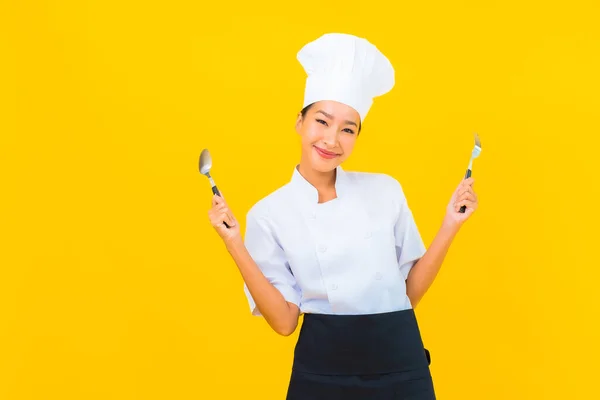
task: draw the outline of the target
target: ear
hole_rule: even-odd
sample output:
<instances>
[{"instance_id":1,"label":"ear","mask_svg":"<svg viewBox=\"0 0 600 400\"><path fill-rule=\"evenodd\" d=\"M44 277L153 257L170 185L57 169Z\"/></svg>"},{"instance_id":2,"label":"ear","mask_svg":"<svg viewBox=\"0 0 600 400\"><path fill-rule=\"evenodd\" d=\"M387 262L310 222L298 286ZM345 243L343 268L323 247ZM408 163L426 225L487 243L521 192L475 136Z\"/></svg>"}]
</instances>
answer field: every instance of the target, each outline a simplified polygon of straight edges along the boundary
<instances>
[{"instance_id":1,"label":"ear","mask_svg":"<svg viewBox=\"0 0 600 400\"><path fill-rule=\"evenodd\" d=\"M299 112L297 116L296 124L295 125L295 129L297 133L300 133L300 131L303 121L302 114Z\"/></svg>"}]
</instances>

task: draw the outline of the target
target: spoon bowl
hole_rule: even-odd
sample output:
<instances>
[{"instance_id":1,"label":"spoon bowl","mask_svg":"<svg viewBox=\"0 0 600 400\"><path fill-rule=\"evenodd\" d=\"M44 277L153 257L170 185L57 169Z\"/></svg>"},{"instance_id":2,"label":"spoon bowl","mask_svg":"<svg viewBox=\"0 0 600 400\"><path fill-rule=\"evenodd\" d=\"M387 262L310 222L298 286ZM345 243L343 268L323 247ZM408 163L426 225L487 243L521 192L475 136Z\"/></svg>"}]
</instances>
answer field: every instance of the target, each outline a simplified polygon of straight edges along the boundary
<instances>
[{"instance_id":1,"label":"spoon bowl","mask_svg":"<svg viewBox=\"0 0 600 400\"><path fill-rule=\"evenodd\" d=\"M210 170L212 166L212 159L208 149L203 149L200 156L199 163L199 167L200 173L207 176L208 177L210 177Z\"/></svg>"},{"instance_id":2,"label":"spoon bowl","mask_svg":"<svg viewBox=\"0 0 600 400\"><path fill-rule=\"evenodd\" d=\"M208 149L203 149L200 155L199 162L199 169L200 173L208 178L211 185L213 194L217 195L221 197L221 195L214 181L210 175L210 170L212 167L212 159ZM229 228L228 224L224 222L224 225Z\"/></svg>"}]
</instances>

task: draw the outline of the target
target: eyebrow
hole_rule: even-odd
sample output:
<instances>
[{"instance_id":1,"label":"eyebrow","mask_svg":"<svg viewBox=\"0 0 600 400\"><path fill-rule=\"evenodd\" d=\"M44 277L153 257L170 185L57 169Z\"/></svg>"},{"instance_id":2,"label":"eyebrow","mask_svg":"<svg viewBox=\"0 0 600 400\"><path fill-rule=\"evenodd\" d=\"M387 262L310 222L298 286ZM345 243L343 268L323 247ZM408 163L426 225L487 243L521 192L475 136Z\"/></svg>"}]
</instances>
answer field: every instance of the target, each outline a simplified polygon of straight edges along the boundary
<instances>
[{"instance_id":1,"label":"eyebrow","mask_svg":"<svg viewBox=\"0 0 600 400\"><path fill-rule=\"evenodd\" d=\"M331 119L333 119L333 116L322 110L319 110L315 112L317 113L321 113L327 117ZM357 124L355 122L348 120L343 121L347 124L352 125L354 125L356 128L357 126Z\"/></svg>"}]
</instances>

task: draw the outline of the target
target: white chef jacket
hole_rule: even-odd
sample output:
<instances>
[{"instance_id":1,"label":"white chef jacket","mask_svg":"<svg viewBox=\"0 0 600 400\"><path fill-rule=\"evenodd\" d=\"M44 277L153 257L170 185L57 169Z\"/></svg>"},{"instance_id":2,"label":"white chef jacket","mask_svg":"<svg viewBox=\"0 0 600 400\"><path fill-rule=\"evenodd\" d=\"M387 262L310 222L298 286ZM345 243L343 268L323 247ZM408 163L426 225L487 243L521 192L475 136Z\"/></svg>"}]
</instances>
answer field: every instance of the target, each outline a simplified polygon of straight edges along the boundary
<instances>
[{"instance_id":1,"label":"white chef jacket","mask_svg":"<svg viewBox=\"0 0 600 400\"><path fill-rule=\"evenodd\" d=\"M289 182L260 200L248 211L245 238L247 249L268 280L281 292L286 301L296 304L302 313L345 314L368 314L395 311L411 308L405 281L412 266L426 251L400 183L392 177L381 173L349 172L337 167L335 184L337 199L318 204L318 192L295 168ZM246 285L243 287L253 315L261 315Z\"/></svg>"}]
</instances>

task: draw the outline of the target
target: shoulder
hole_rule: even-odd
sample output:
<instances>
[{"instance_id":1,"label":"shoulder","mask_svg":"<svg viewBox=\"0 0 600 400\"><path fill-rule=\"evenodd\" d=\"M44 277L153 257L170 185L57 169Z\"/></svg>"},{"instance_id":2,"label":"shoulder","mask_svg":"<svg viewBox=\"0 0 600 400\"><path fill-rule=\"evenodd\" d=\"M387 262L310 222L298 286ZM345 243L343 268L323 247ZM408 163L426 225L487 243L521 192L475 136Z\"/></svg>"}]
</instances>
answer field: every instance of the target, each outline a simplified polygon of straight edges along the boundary
<instances>
[{"instance_id":1,"label":"shoulder","mask_svg":"<svg viewBox=\"0 0 600 400\"><path fill-rule=\"evenodd\" d=\"M404 192L401 184L396 178L389 174L383 173L357 171L346 172L351 183L362 190L377 191L375 193L390 195L403 198L404 196Z\"/></svg>"},{"instance_id":2,"label":"shoulder","mask_svg":"<svg viewBox=\"0 0 600 400\"><path fill-rule=\"evenodd\" d=\"M382 211L387 210L395 215L401 211L406 206L407 200L402 186L399 180L389 174L378 172L353 171L347 173L349 182L353 189L370 207L381 208Z\"/></svg>"},{"instance_id":3,"label":"shoulder","mask_svg":"<svg viewBox=\"0 0 600 400\"><path fill-rule=\"evenodd\" d=\"M272 191L254 203L249 209L246 215L246 219L263 220L268 220L273 214L275 210L281 209L282 206L290 202L291 192L290 184L287 183L282 186Z\"/></svg>"}]
</instances>

